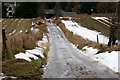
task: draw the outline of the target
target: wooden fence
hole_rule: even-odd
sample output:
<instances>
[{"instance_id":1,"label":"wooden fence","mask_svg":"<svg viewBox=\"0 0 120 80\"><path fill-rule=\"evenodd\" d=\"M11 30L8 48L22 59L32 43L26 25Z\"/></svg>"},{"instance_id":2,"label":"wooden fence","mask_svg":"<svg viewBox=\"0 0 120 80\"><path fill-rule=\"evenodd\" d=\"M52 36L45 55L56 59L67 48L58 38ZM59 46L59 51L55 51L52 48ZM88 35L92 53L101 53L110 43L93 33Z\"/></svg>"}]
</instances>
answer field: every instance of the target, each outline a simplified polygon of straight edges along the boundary
<instances>
[{"instance_id":1,"label":"wooden fence","mask_svg":"<svg viewBox=\"0 0 120 80\"><path fill-rule=\"evenodd\" d=\"M4 59L5 55L5 54L7 50L7 46L6 42L7 38L6 36L5 29L2 29L2 44L3 42L2 47L2 56Z\"/></svg>"}]
</instances>

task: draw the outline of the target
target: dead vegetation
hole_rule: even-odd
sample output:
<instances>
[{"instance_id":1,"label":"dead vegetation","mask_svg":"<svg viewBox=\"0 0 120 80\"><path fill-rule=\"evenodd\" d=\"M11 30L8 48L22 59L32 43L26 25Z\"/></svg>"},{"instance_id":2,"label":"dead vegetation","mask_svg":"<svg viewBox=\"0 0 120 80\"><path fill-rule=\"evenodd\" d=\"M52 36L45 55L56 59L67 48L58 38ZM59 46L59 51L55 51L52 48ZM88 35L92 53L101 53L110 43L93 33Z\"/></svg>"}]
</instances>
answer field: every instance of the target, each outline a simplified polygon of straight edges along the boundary
<instances>
[{"instance_id":1,"label":"dead vegetation","mask_svg":"<svg viewBox=\"0 0 120 80\"><path fill-rule=\"evenodd\" d=\"M31 62L26 61L26 60L21 59L17 59L15 60L8 60L3 62L3 73L8 76L20 77L25 78L30 78L39 79L43 73L43 70L41 68L44 63L44 60L38 59L40 60L35 60Z\"/></svg>"},{"instance_id":2,"label":"dead vegetation","mask_svg":"<svg viewBox=\"0 0 120 80\"><path fill-rule=\"evenodd\" d=\"M37 47L36 43L37 41L42 39L44 33L45 34L48 32L46 26L46 24L41 24L36 27L32 26L34 29L35 30L30 30L31 27L29 25L29 29L27 29L27 32L24 32L16 34L11 35L7 35L7 42L6 40L7 46L7 51L4 52L6 53L3 53L3 61L5 57L5 59L10 59L14 58L14 55L20 53L18 52L23 52L28 49L33 49L36 45ZM43 22L43 20L39 18L40 19L34 19L33 22L35 22L39 20L39 21ZM24 25L24 23L22 24L22 23L21 21L21 25L23 25ZM13 30L15 29L13 28L12 28Z\"/></svg>"},{"instance_id":3,"label":"dead vegetation","mask_svg":"<svg viewBox=\"0 0 120 80\"><path fill-rule=\"evenodd\" d=\"M96 17L100 16L100 14L98 15L81 15L71 16L73 17L73 21L74 19L77 23L81 24L81 26L85 27L91 30L95 30L102 33L103 35L108 36L109 36L109 27L105 25L104 24L97 21L91 18L96 16L98 16ZM103 18L102 14L101 15ZM104 16L106 16L105 14Z\"/></svg>"},{"instance_id":4,"label":"dead vegetation","mask_svg":"<svg viewBox=\"0 0 120 80\"><path fill-rule=\"evenodd\" d=\"M61 28L65 35L68 40L76 46L77 46L78 49L82 49L83 47L87 46L95 48L98 48L99 50L98 54L99 53L107 51L111 52L112 51L119 51L120 50L120 46L116 46L108 47L108 46L104 44L100 44L89 40L85 39L80 36L72 34L74 33L72 32L71 32L65 28L65 26L61 21L60 19L58 20L53 21Z\"/></svg>"},{"instance_id":5,"label":"dead vegetation","mask_svg":"<svg viewBox=\"0 0 120 80\"><path fill-rule=\"evenodd\" d=\"M15 27L12 27L11 30L12 32L15 28L18 32L17 32L16 33L12 35L8 35L9 33L7 35L7 39L6 44L7 42L7 48L5 52L2 56L4 57L2 62L3 63L2 65L2 69L3 73L7 76L12 76L20 78L20 76L23 80L24 78L28 79L31 78L36 80L40 79L42 74L43 74L43 69L42 71L43 65L46 65L47 56L49 49L49 43L46 43L45 45L46 49L44 49L44 54L45 58L41 58L40 56L36 56L40 59L34 60L33 60L30 62L27 61L22 59L16 59L15 60L14 55L19 53L21 52L25 52L25 50L30 50L38 46L37 43L37 41L42 40L43 36L44 35L48 37L47 33L48 33L47 29L46 24L42 22L40 25L34 26L28 25L30 26L26 28L24 27L23 28L24 25L24 23L20 22L22 23L19 25L23 25L23 26L20 26L20 28L19 29ZM40 19L33 19L32 18L33 22L37 22L38 20L41 21L45 21L43 20L39 18ZM25 32L19 32L21 29L22 28L24 31ZM7 27L6 28L6 29L8 32L9 30L7 30ZM26 33L25 31L26 29L27 31ZM8 23L10 22L5 22ZM32 30L30 29L33 28ZM26 23L25 25L27 25Z\"/></svg>"}]
</instances>

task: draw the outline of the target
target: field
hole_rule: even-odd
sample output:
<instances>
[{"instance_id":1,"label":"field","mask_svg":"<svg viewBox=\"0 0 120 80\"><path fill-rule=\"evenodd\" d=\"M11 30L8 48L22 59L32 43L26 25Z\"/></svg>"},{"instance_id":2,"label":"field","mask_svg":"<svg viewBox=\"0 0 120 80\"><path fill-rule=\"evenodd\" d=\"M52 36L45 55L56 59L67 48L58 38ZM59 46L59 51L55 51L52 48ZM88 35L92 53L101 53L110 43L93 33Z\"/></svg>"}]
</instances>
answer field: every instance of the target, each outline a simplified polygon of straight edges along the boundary
<instances>
[{"instance_id":1,"label":"field","mask_svg":"<svg viewBox=\"0 0 120 80\"><path fill-rule=\"evenodd\" d=\"M109 19L105 16L104 18L104 16L100 17L98 16L82 15L75 15L78 17L62 17L58 20L55 20L55 23L61 28L65 35L69 42L70 41L72 43L75 48L79 49L79 52L84 55L96 61L97 59L98 63L99 63L99 62L103 64L117 73L118 71L118 57L120 49L119 40L117 44L109 47L107 44L108 44L109 38L108 39L109 35L109 30L111 23L111 19ZM100 43L97 43L97 34L99 36L99 40L98 42ZM103 39L103 43L102 41Z\"/></svg>"},{"instance_id":2,"label":"field","mask_svg":"<svg viewBox=\"0 0 120 80\"><path fill-rule=\"evenodd\" d=\"M34 18L32 19L22 19L18 18L20 19L3 19L2 22L2 28L5 29L6 29L6 34L9 35L10 35L10 33L16 34L16 35L20 33L24 33L30 30L32 26L31 27L33 21L34 22L38 22L35 20L38 20Z\"/></svg>"},{"instance_id":3,"label":"field","mask_svg":"<svg viewBox=\"0 0 120 80\"><path fill-rule=\"evenodd\" d=\"M89 29L94 30L98 30L96 31L100 32L106 36L109 36L109 27L91 18L94 17L101 17L99 16L105 17L109 17L105 15L98 15L100 16L96 15L91 16L89 15L77 15L79 16L74 16L73 18L76 22L81 24L83 26ZM78 17L79 17L79 18L78 19Z\"/></svg>"},{"instance_id":4,"label":"field","mask_svg":"<svg viewBox=\"0 0 120 80\"><path fill-rule=\"evenodd\" d=\"M33 58L29 58L33 61L30 62L23 59L17 59L16 60L15 55L21 53L19 52L23 52L23 53L27 50L31 50L35 48L36 47L38 47L37 43L38 41L42 41L43 36L48 36L47 33L48 33L46 25L43 19L41 18L22 19L18 18L20 19L2 19L2 28L5 29L6 33L7 40L6 41L7 47L4 49L2 57L3 63L3 67L2 69L4 74L8 76L22 77L35 78L40 78L43 73L42 69L41 69L44 64L45 66L47 58L47 54L49 50L49 43L46 43L44 47L46 47L46 49L44 49L44 54L45 58L40 58L42 57L35 55L40 59L34 60ZM39 24L35 24L38 22L40 22Z\"/></svg>"},{"instance_id":5,"label":"field","mask_svg":"<svg viewBox=\"0 0 120 80\"><path fill-rule=\"evenodd\" d=\"M16 59L14 55L16 55L20 53L20 52L25 53L27 49L28 50L31 50L38 46L36 43L40 40L45 36L47 36L48 39L48 33L46 25L44 20L40 18L24 19L21 18L17 19L2 19L2 28L6 30L6 34L7 38L6 43L7 43L7 47L4 52L2 57L3 59L3 73L5 73L5 75L12 76L21 77L26 78L24 77L31 78L40 78L43 73L42 68L43 65L46 65L47 55L47 54L49 50L49 43L45 44L46 49L44 49L44 54L45 58L42 58L39 56L38 55L39 59L35 60L33 58L29 58L33 61L30 62L22 59ZM78 35L76 35L72 32L70 32L60 20L55 20L54 22L61 28L65 35L68 40L75 45L78 49L82 50L85 46L87 46L99 49L98 53L97 54L108 51L109 52L115 51L119 51L120 50L120 46L113 46L109 47L105 44L103 44L88 40L89 39L84 39L84 38ZM106 15L101 14L103 15L76 15L72 16L72 20L76 21L79 24L91 30L95 30L108 37L109 35L109 31L110 27L108 26L110 21L108 19L107 21L100 19L97 20L92 17L110 17ZM39 25L33 24L37 22L41 22L40 23Z\"/></svg>"},{"instance_id":6,"label":"field","mask_svg":"<svg viewBox=\"0 0 120 80\"><path fill-rule=\"evenodd\" d=\"M56 20L55 22L62 30L69 41L73 43L73 44L77 46L78 49L79 47L80 51L83 47L88 46L95 48L97 48L101 50L99 52L111 51L109 52L116 50L114 51L119 51L119 46L113 47L109 47L105 44L102 44L88 40L83 38L83 37L76 35L74 35L74 33L69 31L69 30L66 29L64 24L59 20ZM101 28L101 32L101 33L108 32L103 30L105 30L105 28ZM90 24L88 22L87 24L88 28ZM101 24L102 26L102 24L98 22L98 24ZM100 29L97 28L97 30L100 30ZM107 28L109 27L104 26ZM92 27L91 25L90 29ZM88 18L90 17L85 17ZM84 20L83 22L85 22ZM96 20L95 22L97 22ZM103 31L105 32L102 32Z\"/></svg>"},{"instance_id":7,"label":"field","mask_svg":"<svg viewBox=\"0 0 120 80\"><path fill-rule=\"evenodd\" d=\"M73 20L74 20L78 23L84 27L89 28L87 29L95 30L99 32L102 32L100 33L108 37L109 35L110 27L112 24L112 19L111 19L113 16L113 14L94 14L92 15L76 15L72 16ZM116 29L116 36L119 41L120 39L119 35L120 33L120 29L118 29L120 28Z\"/></svg>"}]
</instances>

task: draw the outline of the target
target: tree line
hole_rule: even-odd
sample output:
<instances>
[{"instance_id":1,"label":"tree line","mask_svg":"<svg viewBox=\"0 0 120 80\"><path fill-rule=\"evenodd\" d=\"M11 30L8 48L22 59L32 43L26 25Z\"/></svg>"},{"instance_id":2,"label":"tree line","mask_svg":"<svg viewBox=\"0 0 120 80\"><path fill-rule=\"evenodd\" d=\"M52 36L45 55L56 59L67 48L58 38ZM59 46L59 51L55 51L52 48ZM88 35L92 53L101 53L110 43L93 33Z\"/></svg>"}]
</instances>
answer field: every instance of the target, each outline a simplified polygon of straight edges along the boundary
<instances>
[{"instance_id":1,"label":"tree line","mask_svg":"<svg viewBox=\"0 0 120 80\"><path fill-rule=\"evenodd\" d=\"M116 4L115 2L60 2L60 6L59 8L65 11L72 12L76 12L78 14L85 13L85 14L100 13L113 13L115 12ZM53 9L58 6L56 4L58 3L52 2L18 2L16 7L15 8L15 12L13 16L15 18L30 18L35 17L42 16L44 15L43 11L44 13L44 9ZM3 2L2 9L2 15L4 19L6 16L6 7Z\"/></svg>"}]
</instances>

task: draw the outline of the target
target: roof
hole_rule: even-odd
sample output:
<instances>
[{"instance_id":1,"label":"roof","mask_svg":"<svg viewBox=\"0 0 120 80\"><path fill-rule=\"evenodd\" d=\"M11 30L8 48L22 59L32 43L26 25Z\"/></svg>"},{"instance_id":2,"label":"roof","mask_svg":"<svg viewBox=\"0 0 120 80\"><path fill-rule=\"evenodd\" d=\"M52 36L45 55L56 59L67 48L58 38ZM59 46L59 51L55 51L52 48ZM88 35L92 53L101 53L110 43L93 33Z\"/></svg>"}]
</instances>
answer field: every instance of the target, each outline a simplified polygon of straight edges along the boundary
<instances>
[{"instance_id":1,"label":"roof","mask_svg":"<svg viewBox=\"0 0 120 80\"><path fill-rule=\"evenodd\" d=\"M48 10L45 10L45 14L55 14L54 10L52 9Z\"/></svg>"}]
</instances>

